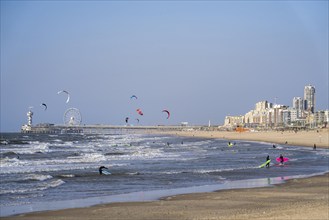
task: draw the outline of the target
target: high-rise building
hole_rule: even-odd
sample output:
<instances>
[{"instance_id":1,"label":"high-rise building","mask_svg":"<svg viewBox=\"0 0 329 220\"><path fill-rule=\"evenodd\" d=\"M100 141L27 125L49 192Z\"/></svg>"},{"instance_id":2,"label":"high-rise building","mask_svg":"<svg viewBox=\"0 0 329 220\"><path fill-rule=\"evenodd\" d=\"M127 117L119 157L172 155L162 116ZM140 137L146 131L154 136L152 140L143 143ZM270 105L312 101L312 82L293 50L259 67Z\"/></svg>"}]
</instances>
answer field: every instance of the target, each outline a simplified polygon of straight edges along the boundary
<instances>
[{"instance_id":1,"label":"high-rise building","mask_svg":"<svg viewBox=\"0 0 329 220\"><path fill-rule=\"evenodd\" d=\"M257 103L256 102L255 109L257 111L259 111L264 110L268 108L269 108L270 104L269 105L268 101L262 101Z\"/></svg>"},{"instance_id":2,"label":"high-rise building","mask_svg":"<svg viewBox=\"0 0 329 220\"><path fill-rule=\"evenodd\" d=\"M291 106L295 109L299 110L303 110L304 108L304 100L300 97L294 97L293 100L293 106Z\"/></svg>"},{"instance_id":3,"label":"high-rise building","mask_svg":"<svg viewBox=\"0 0 329 220\"><path fill-rule=\"evenodd\" d=\"M304 100L300 97L294 97L293 100L293 109L297 110L296 111L297 117L300 118L303 116L303 112L305 108L304 104Z\"/></svg>"},{"instance_id":4,"label":"high-rise building","mask_svg":"<svg viewBox=\"0 0 329 220\"><path fill-rule=\"evenodd\" d=\"M304 91L304 96L305 104L304 109L313 113L314 113L315 107L315 87L311 86L313 85L307 85L309 86L305 86Z\"/></svg>"}]
</instances>

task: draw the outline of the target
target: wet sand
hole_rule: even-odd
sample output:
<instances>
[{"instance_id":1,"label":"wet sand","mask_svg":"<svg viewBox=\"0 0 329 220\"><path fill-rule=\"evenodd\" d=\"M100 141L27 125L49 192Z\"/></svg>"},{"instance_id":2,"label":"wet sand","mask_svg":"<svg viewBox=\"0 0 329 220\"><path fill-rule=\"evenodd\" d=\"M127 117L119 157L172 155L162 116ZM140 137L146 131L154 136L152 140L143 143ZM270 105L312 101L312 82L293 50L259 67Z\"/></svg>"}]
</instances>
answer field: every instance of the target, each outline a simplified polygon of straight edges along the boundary
<instances>
[{"instance_id":1,"label":"wet sand","mask_svg":"<svg viewBox=\"0 0 329 220\"><path fill-rule=\"evenodd\" d=\"M245 189L224 190L218 192L182 195L165 198L161 200L152 202L117 203L93 206L94 207L70 209L55 211L49 211L4 218L2 219L18 219L39 220L43 219L47 220L58 219L72 220L83 219L155 219L297 219L329 219L329 174L326 175L302 179L293 179L284 184L276 185L272 187Z\"/></svg>"},{"instance_id":2,"label":"wet sand","mask_svg":"<svg viewBox=\"0 0 329 220\"><path fill-rule=\"evenodd\" d=\"M222 190L217 192L192 194L173 196L152 202L115 203L95 206L86 208L80 208L33 213L10 217L0 218L3 219L20 219L39 220L66 219L64 220L99 219L297 219L329 219L329 173L324 175L302 179L296 179L290 180L286 183L269 187L245 189ZM319 131L301 132L296 133L290 132L248 132L242 133L209 131L205 132L201 131L171 132L177 135L206 137L221 138L236 140L248 140L261 141L279 144L285 144L286 140L290 145L297 145L313 147L314 143L319 147L328 148L328 130L323 130Z\"/></svg>"}]
</instances>

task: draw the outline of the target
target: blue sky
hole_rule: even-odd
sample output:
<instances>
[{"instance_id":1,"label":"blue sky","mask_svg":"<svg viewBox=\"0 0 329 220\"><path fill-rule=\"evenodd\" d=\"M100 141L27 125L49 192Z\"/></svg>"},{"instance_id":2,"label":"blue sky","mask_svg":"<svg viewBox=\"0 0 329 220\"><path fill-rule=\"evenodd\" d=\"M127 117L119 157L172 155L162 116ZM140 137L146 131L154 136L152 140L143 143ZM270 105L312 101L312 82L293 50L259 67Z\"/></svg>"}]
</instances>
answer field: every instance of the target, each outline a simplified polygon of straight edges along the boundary
<instances>
[{"instance_id":1,"label":"blue sky","mask_svg":"<svg viewBox=\"0 0 329 220\"><path fill-rule=\"evenodd\" d=\"M296 96L302 97L305 85L312 84L316 89L316 110L328 109L328 1L147 1L1 1L1 131L19 131L22 124L27 122L26 116L29 106L33 106L34 124L45 122L59 124L63 123L63 115L66 109L73 107L80 109L84 124L124 124L127 116L134 119L139 118L142 125L175 124L185 121L195 125L208 124L208 119L213 124L222 124L226 115L237 115L244 114L253 108L256 102L266 100L273 102L276 96L278 103L291 106L292 98ZM68 104L63 93L58 96L57 92L64 89L71 93L71 99ZM171 116L168 121L162 109L171 110ZM145 114L139 117L135 111L139 107ZM46 103L49 107L45 112L40 103ZM129 100L132 95L138 96L138 100Z\"/></svg>"}]
</instances>

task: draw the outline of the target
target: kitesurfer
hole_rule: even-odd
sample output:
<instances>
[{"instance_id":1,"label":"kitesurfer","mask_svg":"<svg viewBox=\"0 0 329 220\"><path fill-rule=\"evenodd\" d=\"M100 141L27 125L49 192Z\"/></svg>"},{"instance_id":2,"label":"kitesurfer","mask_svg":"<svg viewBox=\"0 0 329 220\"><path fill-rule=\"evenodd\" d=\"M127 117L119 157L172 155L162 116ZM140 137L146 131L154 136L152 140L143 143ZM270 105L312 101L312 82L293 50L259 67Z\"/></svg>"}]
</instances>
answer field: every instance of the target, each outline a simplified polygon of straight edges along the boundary
<instances>
[{"instance_id":1,"label":"kitesurfer","mask_svg":"<svg viewBox=\"0 0 329 220\"><path fill-rule=\"evenodd\" d=\"M284 160L283 155L281 153L279 159L280 157L280 164L282 164L283 166Z\"/></svg>"},{"instance_id":2,"label":"kitesurfer","mask_svg":"<svg viewBox=\"0 0 329 220\"><path fill-rule=\"evenodd\" d=\"M102 167L99 167L99 174L102 175L103 173L103 169L109 169L104 166L100 166Z\"/></svg>"},{"instance_id":3,"label":"kitesurfer","mask_svg":"<svg viewBox=\"0 0 329 220\"><path fill-rule=\"evenodd\" d=\"M269 154L268 156L267 154L266 162L270 160ZM270 165L270 164L269 161L266 165L267 169Z\"/></svg>"}]
</instances>

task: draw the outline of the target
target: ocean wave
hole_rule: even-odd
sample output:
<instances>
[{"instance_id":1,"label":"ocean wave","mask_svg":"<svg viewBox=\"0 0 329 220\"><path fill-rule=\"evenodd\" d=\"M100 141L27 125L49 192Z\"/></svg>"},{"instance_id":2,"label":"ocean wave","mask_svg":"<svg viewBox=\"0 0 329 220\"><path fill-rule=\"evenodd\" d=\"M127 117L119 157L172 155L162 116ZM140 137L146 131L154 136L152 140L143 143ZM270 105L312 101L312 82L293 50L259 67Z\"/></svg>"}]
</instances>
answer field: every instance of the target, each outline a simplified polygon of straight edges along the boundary
<instances>
[{"instance_id":1,"label":"ocean wave","mask_svg":"<svg viewBox=\"0 0 329 220\"><path fill-rule=\"evenodd\" d=\"M76 176L73 174L61 174L63 175L58 175L59 177L64 178L72 178Z\"/></svg>"},{"instance_id":2,"label":"ocean wave","mask_svg":"<svg viewBox=\"0 0 329 220\"><path fill-rule=\"evenodd\" d=\"M50 143L41 143L37 141L35 142L31 142L31 144L23 147L22 146L18 146L14 145L10 147L10 150L18 154L29 154L42 153L46 153L50 151L49 149Z\"/></svg>"},{"instance_id":3,"label":"ocean wave","mask_svg":"<svg viewBox=\"0 0 329 220\"><path fill-rule=\"evenodd\" d=\"M44 190L45 190L49 188L54 188L59 186L63 184L65 184L65 183L62 179L59 179L52 181L46 184L41 188L39 189Z\"/></svg>"},{"instance_id":4,"label":"ocean wave","mask_svg":"<svg viewBox=\"0 0 329 220\"><path fill-rule=\"evenodd\" d=\"M1 189L0 191L0 195L9 194L27 193L34 192L38 192L46 190L50 188L54 188L59 186L65 183L64 181L60 179L56 179L48 182L43 182L35 187L31 188L32 187L21 189Z\"/></svg>"},{"instance_id":5,"label":"ocean wave","mask_svg":"<svg viewBox=\"0 0 329 220\"><path fill-rule=\"evenodd\" d=\"M8 145L10 143L6 140L1 140L0 143L0 145Z\"/></svg>"},{"instance_id":6,"label":"ocean wave","mask_svg":"<svg viewBox=\"0 0 329 220\"><path fill-rule=\"evenodd\" d=\"M16 153L12 151L7 152L9 151L2 153L0 153L0 158L14 158L18 159L19 157L20 156Z\"/></svg>"},{"instance_id":7,"label":"ocean wave","mask_svg":"<svg viewBox=\"0 0 329 220\"><path fill-rule=\"evenodd\" d=\"M201 169L183 170L163 171L157 172L152 172L150 173L159 174L169 175L182 174L214 174L222 172L232 171L248 169L254 169L259 167L257 166L249 166L247 167L230 168L216 169Z\"/></svg>"},{"instance_id":8,"label":"ocean wave","mask_svg":"<svg viewBox=\"0 0 329 220\"><path fill-rule=\"evenodd\" d=\"M4 158L0 158L0 164L2 169L0 169L0 172L1 174L4 169L4 168L11 167L17 167L27 165L27 162L24 162L20 160L17 158L10 158L6 157Z\"/></svg>"},{"instance_id":9,"label":"ocean wave","mask_svg":"<svg viewBox=\"0 0 329 220\"><path fill-rule=\"evenodd\" d=\"M25 145L30 143L28 141L20 140L9 140L1 139L0 144L1 145Z\"/></svg>"},{"instance_id":10,"label":"ocean wave","mask_svg":"<svg viewBox=\"0 0 329 220\"><path fill-rule=\"evenodd\" d=\"M91 153L89 154L83 154L78 156L72 157L67 158L72 160L69 161L71 162L75 162L88 163L104 161L106 160L106 157L102 154L95 153Z\"/></svg>"},{"instance_id":11,"label":"ocean wave","mask_svg":"<svg viewBox=\"0 0 329 220\"><path fill-rule=\"evenodd\" d=\"M22 179L25 180L34 180L43 181L54 178L50 175L34 174L30 174L28 175Z\"/></svg>"}]
</instances>

